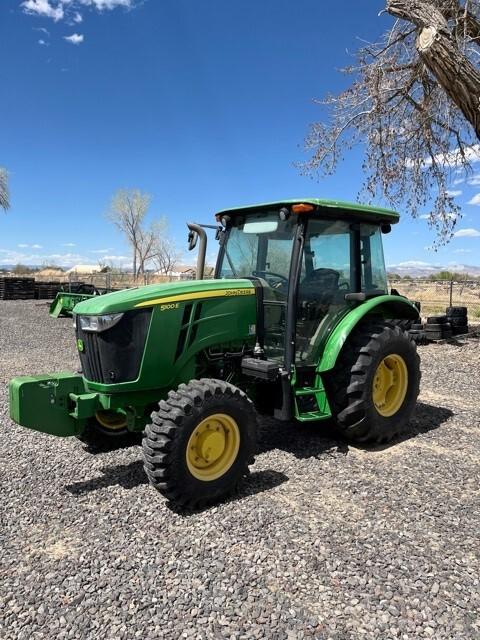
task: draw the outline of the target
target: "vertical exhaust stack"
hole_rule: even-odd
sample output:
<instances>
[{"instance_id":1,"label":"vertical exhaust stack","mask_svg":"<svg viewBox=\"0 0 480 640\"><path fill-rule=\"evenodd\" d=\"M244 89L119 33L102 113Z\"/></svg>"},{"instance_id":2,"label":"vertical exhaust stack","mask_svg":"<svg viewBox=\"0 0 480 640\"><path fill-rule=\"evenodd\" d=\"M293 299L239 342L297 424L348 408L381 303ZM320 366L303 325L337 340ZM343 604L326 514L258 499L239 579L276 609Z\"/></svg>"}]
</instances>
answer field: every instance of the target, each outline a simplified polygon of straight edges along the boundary
<instances>
[{"instance_id":1,"label":"vertical exhaust stack","mask_svg":"<svg viewBox=\"0 0 480 640\"><path fill-rule=\"evenodd\" d=\"M200 238L200 244L197 258L196 277L197 281L203 279L204 273L207 244L207 236L205 230L199 225L195 223L187 223L187 226L190 230L188 238L189 246L189 250L193 250L197 243L198 238Z\"/></svg>"}]
</instances>

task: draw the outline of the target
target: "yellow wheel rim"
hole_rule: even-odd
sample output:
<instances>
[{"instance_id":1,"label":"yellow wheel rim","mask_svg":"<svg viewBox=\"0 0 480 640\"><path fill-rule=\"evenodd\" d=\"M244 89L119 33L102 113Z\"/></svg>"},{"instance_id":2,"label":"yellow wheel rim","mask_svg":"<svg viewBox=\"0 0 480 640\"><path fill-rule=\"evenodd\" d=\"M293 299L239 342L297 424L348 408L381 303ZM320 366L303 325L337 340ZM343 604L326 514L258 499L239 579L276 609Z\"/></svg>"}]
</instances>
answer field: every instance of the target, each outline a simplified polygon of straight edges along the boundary
<instances>
[{"instance_id":1,"label":"yellow wheel rim","mask_svg":"<svg viewBox=\"0 0 480 640\"><path fill-rule=\"evenodd\" d=\"M238 454L240 443L240 431L237 423L231 416L218 413L209 416L200 422L194 430L189 439L186 452L186 458L187 466L191 474L196 478L203 481L213 481L225 474L233 464Z\"/></svg>"},{"instance_id":2,"label":"yellow wheel rim","mask_svg":"<svg viewBox=\"0 0 480 640\"><path fill-rule=\"evenodd\" d=\"M96 412L95 417L99 424L106 429L113 431L117 431L126 427L127 423L126 415L125 414L107 410L101 410Z\"/></svg>"},{"instance_id":3,"label":"yellow wheel rim","mask_svg":"<svg viewBox=\"0 0 480 640\"><path fill-rule=\"evenodd\" d=\"M403 358L397 354L390 354L383 359L378 366L374 375L372 392L374 405L378 413L385 417L389 417L395 414L399 410L403 403L408 389L408 372L406 364Z\"/></svg>"}]
</instances>

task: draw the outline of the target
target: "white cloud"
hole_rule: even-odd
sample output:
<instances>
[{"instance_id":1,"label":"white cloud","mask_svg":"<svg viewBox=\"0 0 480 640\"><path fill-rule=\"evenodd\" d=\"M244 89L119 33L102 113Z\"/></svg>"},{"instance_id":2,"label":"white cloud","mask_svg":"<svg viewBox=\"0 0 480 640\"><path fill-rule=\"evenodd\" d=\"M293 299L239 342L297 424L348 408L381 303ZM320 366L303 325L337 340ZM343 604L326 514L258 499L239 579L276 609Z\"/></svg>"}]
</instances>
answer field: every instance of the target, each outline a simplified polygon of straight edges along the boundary
<instances>
[{"instance_id":1,"label":"white cloud","mask_svg":"<svg viewBox=\"0 0 480 640\"><path fill-rule=\"evenodd\" d=\"M464 158L466 162L475 163L480 161L480 144L474 144L463 149L463 156L459 148L457 148L446 154L439 154L435 157L436 163L451 166L458 166L462 164Z\"/></svg>"},{"instance_id":2,"label":"white cloud","mask_svg":"<svg viewBox=\"0 0 480 640\"><path fill-rule=\"evenodd\" d=\"M458 178L453 181L453 185L455 186L463 183L466 180L463 178Z\"/></svg>"},{"instance_id":3,"label":"white cloud","mask_svg":"<svg viewBox=\"0 0 480 640\"><path fill-rule=\"evenodd\" d=\"M64 13L63 3L61 2L55 5L48 0L25 0L21 5L25 13L50 18L57 22L63 19Z\"/></svg>"},{"instance_id":4,"label":"white cloud","mask_svg":"<svg viewBox=\"0 0 480 640\"><path fill-rule=\"evenodd\" d=\"M34 244L30 245L25 243L19 243L16 247L23 248L39 249L43 248L42 245L38 244Z\"/></svg>"},{"instance_id":5,"label":"white cloud","mask_svg":"<svg viewBox=\"0 0 480 640\"><path fill-rule=\"evenodd\" d=\"M38 266L45 263L56 264L60 266L69 267L79 264L92 264L92 258L78 252L52 253L47 253L36 251L21 251L17 249L0 249L0 265L23 263L30 266ZM131 268L132 264L131 257L119 255L108 255L100 259L105 260L123 268ZM29 244L21 248L31 247Z\"/></svg>"},{"instance_id":6,"label":"white cloud","mask_svg":"<svg viewBox=\"0 0 480 640\"><path fill-rule=\"evenodd\" d=\"M48 44L45 40L42 39L39 39L38 42L39 45L44 46L49 46L49 42Z\"/></svg>"},{"instance_id":7,"label":"white cloud","mask_svg":"<svg viewBox=\"0 0 480 640\"><path fill-rule=\"evenodd\" d=\"M62 246L67 247L74 247L77 245L74 243L65 243L63 244L62 245Z\"/></svg>"},{"instance_id":8,"label":"white cloud","mask_svg":"<svg viewBox=\"0 0 480 640\"><path fill-rule=\"evenodd\" d=\"M79 254L71 253L60 254L51 254L43 256L42 257L43 260L50 260L57 261L61 264L66 264L64 265L84 262L88 259Z\"/></svg>"},{"instance_id":9,"label":"white cloud","mask_svg":"<svg viewBox=\"0 0 480 640\"><path fill-rule=\"evenodd\" d=\"M460 229L454 233L454 237L480 237L480 231L476 229L472 228L467 228L463 229Z\"/></svg>"},{"instance_id":10,"label":"white cloud","mask_svg":"<svg viewBox=\"0 0 480 640\"><path fill-rule=\"evenodd\" d=\"M480 185L480 174L476 174L467 180L467 183L471 186L476 186Z\"/></svg>"},{"instance_id":11,"label":"white cloud","mask_svg":"<svg viewBox=\"0 0 480 640\"><path fill-rule=\"evenodd\" d=\"M480 161L480 144L475 144L470 146L464 147L462 151L458 147L447 153L438 154L433 157L437 165L452 167L462 166L463 162L472 163L472 164ZM432 158L428 157L421 162L422 167L428 167L432 166ZM406 164L407 168L412 168L418 164L411 159L407 159Z\"/></svg>"},{"instance_id":12,"label":"white cloud","mask_svg":"<svg viewBox=\"0 0 480 640\"><path fill-rule=\"evenodd\" d=\"M480 206L480 193L472 197L471 199L467 204Z\"/></svg>"},{"instance_id":13,"label":"white cloud","mask_svg":"<svg viewBox=\"0 0 480 640\"><path fill-rule=\"evenodd\" d=\"M403 267L432 267L432 265L431 264L427 262L414 260L409 260L411 261L407 261L401 262L396 265L392 265L392 266Z\"/></svg>"},{"instance_id":14,"label":"white cloud","mask_svg":"<svg viewBox=\"0 0 480 640\"><path fill-rule=\"evenodd\" d=\"M118 7L122 7L131 8L133 5L133 0L80 0L80 3L86 6L92 6L101 11L106 9L110 10L114 9Z\"/></svg>"},{"instance_id":15,"label":"white cloud","mask_svg":"<svg viewBox=\"0 0 480 640\"><path fill-rule=\"evenodd\" d=\"M433 219L431 214L423 214L419 216L419 219L428 220ZM446 216L447 218L454 219L461 217L459 216L454 213L447 213Z\"/></svg>"},{"instance_id":16,"label":"white cloud","mask_svg":"<svg viewBox=\"0 0 480 640\"><path fill-rule=\"evenodd\" d=\"M462 190L447 190L446 192L448 196L452 197L456 197L462 195Z\"/></svg>"},{"instance_id":17,"label":"white cloud","mask_svg":"<svg viewBox=\"0 0 480 640\"><path fill-rule=\"evenodd\" d=\"M112 248L105 248L107 249L89 250L89 253L98 254L108 254L111 250L112 252Z\"/></svg>"},{"instance_id":18,"label":"white cloud","mask_svg":"<svg viewBox=\"0 0 480 640\"><path fill-rule=\"evenodd\" d=\"M83 34L77 34L75 33L70 36L64 36L63 39L75 45L79 45L80 44L84 41L84 37Z\"/></svg>"},{"instance_id":19,"label":"white cloud","mask_svg":"<svg viewBox=\"0 0 480 640\"><path fill-rule=\"evenodd\" d=\"M58 264L62 266L72 266L75 264L88 262L88 258L82 255L69 253L59 254L44 254L40 252L28 252L11 249L0 249L0 264L15 264L20 263L32 266L38 266L45 262Z\"/></svg>"},{"instance_id":20,"label":"white cloud","mask_svg":"<svg viewBox=\"0 0 480 640\"><path fill-rule=\"evenodd\" d=\"M454 253L460 254L461 253L470 253L473 251L470 249L465 249L461 248L463 249L458 249L454 250Z\"/></svg>"},{"instance_id":21,"label":"white cloud","mask_svg":"<svg viewBox=\"0 0 480 640\"><path fill-rule=\"evenodd\" d=\"M20 5L25 14L51 19L55 22L63 21L71 25L83 23L83 11L89 9L99 12L110 11L119 8L123 8L129 10L142 3L138 0L21 0ZM74 44L80 44L83 40L83 36L77 34L64 38ZM46 35L50 35L46 29L41 28Z\"/></svg>"},{"instance_id":22,"label":"white cloud","mask_svg":"<svg viewBox=\"0 0 480 640\"><path fill-rule=\"evenodd\" d=\"M105 260L116 262L128 261L130 259L128 256L106 255L102 258Z\"/></svg>"}]
</instances>

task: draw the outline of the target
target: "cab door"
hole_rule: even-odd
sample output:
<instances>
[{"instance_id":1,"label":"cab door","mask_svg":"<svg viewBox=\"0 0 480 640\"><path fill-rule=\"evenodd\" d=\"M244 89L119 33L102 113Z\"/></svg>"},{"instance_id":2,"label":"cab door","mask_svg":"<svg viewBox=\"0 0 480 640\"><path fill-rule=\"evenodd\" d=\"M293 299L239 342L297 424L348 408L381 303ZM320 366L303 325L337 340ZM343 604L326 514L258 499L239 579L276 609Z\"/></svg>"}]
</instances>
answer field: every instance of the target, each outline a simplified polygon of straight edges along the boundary
<instances>
[{"instance_id":1,"label":"cab door","mask_svg":"<svg viewBox=\"0 0 480 640\"><path fill-rule=\"evenodd\" d=\"M358 280L355 244L358 240L358 230L347 220L312 219L308 221L305 238L303 262L298 287L297 305L296 358L296 365L313 365L317 362L321 347L332 328L351 307L351 303L345 299L346 294L354 291Z\"/></svg>"}]
</instances>

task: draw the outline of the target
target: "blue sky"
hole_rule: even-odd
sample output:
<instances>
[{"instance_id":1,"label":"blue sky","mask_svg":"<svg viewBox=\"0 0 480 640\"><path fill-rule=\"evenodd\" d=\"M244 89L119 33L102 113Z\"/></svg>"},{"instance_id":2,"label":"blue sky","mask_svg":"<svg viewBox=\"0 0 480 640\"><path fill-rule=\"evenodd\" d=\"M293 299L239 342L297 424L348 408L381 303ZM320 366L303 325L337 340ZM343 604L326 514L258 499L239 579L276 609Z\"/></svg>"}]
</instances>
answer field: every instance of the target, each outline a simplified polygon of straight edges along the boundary
<instances>
[{"instance_id":1,"label":"blue sky","mask_svg":"<svg viewBox=\"0 0 480 640\"><path fill-rule=\"evenodd\" d=\"M129 249L104 216L114 191L123 187L137 187L153 195L150 218L167 216L173 237L184 247L187 219L211 223L213 211L229 206L301 196L355 199L362 182L360 149L350 154L335 175L318 183L300 175L294 163L305 158L301 145L309 123L318 118L319 110L312 99L341 89L346 81L336 70L351 60L349 53L358 47L357 36L374 40L390 23L388 16L377 17L383 2L351 2L326 4L315 0L230 0L146 0L138 3L131 0L3 0L0 9L0 41L2 97L0 104L1 137L0 164L10 171L12 209L0 218L0 264L14 262L72 264L80 262L96 264L100 257L120 264L128 262ZM465 215L458 228L467 230L436 254L426 249L435 239L425 220L404 219L385 242L388 265L414 261L444 265L458 263L480 265L479 205L467 204L480 193L480 178L475 177L452 186Z\"/></svg>"}]
</instances>

